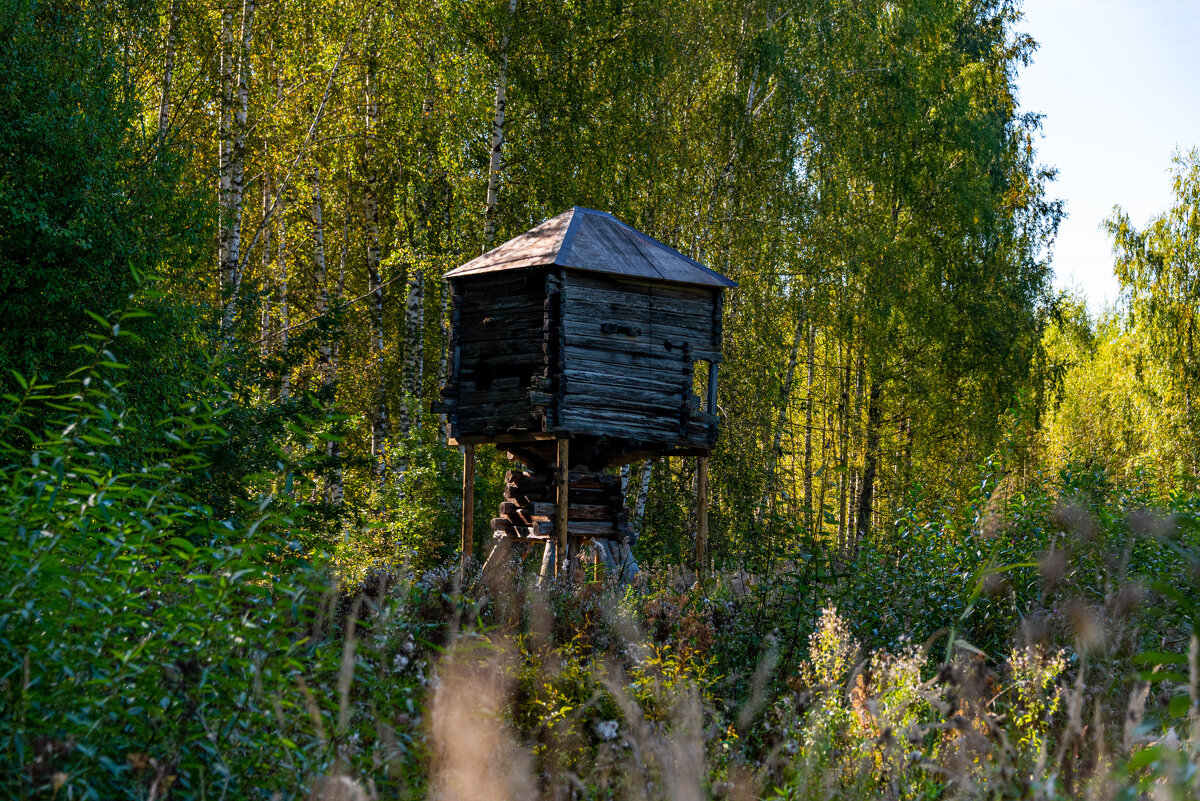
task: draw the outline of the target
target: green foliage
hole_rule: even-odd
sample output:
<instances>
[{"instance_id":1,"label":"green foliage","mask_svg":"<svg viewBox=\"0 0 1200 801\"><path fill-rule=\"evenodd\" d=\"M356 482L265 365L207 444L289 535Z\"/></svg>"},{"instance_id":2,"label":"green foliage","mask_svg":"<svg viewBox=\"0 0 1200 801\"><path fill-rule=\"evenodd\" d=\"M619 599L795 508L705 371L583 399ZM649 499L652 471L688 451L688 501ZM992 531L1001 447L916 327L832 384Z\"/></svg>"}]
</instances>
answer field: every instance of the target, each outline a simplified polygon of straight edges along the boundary
<instances>
[{"instance_id":1,"label":"green foliage","mask_svg":"<svg viewBox=\"0 0 1200 801\"><path fill-rule=\"evenodd\" d=\"M0 90L0 113L7 122L0 129L0 150L6 154L0 167L0 314L6 322L0 332L0 387L10 389L12 369L41 381L62 379L77 363L70 350L91 324L85 312L123 307L140 282L173 257L188 262L187 248L193 244L194 201L179 191L177 156L158 152L136 124L142 106L116 43L132 48L145 35L155 10L140 2L101 4L49 4L24 0L5 0L0 16L0 62L5 65Z\"/></svg>"},{"instance_id":2,"label":"green foliage","mask_svg":"<svg viewBox=\"0 0 1200 801\"><path fill-rule=\"evenodd\" d=\"M363 669L362 688L378 709L415 714L419 673L390 669L393 649L413 663L413 624L383 613L357 656L330 637L320 610L329 600L326 575L305 551L307 513L288 496L303 491L298 483L241 505L233 516L221 516L188 492L196 474L206 470L226 439L221 409L201 403L163 420L158 427L164 444L139 465L121 464L115 457L130 430L128 416L117 411L118 371L106 340L89 349L96 363L63 390L19 379L27 390L2 419L10 428L31 405L47 406L57 423L55 431L42 437L27 430L32 450L5 448L3 455L3 596L0 600L0 648L6 668L0 679L0 749L4 754L3 783L15 797L32 797L52 788L83 799L171 792L178 797L204 797L220 787L244 797L303 794L303 783L324 773L350 729L337 708L313 697L337 698L313 688L334 687L346 670ZM219 383L197 389L220 395ZM113 337L129 336L113 325Z\"/></svg>"}]
</instances>

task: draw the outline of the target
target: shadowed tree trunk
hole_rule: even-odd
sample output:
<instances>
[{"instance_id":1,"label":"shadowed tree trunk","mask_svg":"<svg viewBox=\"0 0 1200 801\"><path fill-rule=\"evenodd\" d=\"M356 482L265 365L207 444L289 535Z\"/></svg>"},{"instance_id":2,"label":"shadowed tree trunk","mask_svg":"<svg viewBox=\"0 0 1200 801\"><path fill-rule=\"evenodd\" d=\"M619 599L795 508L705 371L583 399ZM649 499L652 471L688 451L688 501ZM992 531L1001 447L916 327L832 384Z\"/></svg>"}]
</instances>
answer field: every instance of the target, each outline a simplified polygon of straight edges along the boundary
<instances>
[{"instance_id":1,"label":"shadowed tree trunk","mask_svg":"<svg viewBox=\"0 0 1200 801\"><path fill-rule=\"evenodd\" d=\"M873 509L873 497L877 468L879 444L879 430L881 415L881 405L880 400L881 388L878 379L872 378L868 402L864 468L858 506L856 535L851 558L857 553L858 548L870 534Z\"/></svg>"},{"instance_id":2,"label":"shadowed tree trunk","mask_svg":"<svg viewBox=\"0 0 1200 801\"><path fill-rule=\"evenodd\" d=\"M778 464L782 451L782 441L789 409L796 368L799 358L801 342L805 328L805 316L801 314L795 326L789 358L786 367L777 410L771 447L767 455L766 478L766 486L755 517L761 520L763 513L769 510L773 515L777 480Z\"/></svg>"}]
</instances>

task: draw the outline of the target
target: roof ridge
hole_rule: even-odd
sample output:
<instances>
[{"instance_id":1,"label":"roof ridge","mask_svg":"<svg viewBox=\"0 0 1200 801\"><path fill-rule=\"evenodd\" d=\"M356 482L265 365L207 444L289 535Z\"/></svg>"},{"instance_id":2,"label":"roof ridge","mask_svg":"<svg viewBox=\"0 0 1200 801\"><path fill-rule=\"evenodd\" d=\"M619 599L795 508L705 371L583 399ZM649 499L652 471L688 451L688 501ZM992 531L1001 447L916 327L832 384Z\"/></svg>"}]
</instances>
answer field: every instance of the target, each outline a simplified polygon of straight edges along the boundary
<instances>
[{"instance_id":1,"label":"roof ridge","mask_svg":"<svg viewBox=\"0 0 1200 801\"><path fill-rule=\"evenodd\" d=\"M735 287L737 283L646 233L621 220L610 212L579 206L573 207L544 221L528 231L501 244L446 273L447 278L458 278L480 274L550 265L649 280L706 286ZM596 217L596 224L582 225L586 217Z\"/></svg>"}]
</instances>

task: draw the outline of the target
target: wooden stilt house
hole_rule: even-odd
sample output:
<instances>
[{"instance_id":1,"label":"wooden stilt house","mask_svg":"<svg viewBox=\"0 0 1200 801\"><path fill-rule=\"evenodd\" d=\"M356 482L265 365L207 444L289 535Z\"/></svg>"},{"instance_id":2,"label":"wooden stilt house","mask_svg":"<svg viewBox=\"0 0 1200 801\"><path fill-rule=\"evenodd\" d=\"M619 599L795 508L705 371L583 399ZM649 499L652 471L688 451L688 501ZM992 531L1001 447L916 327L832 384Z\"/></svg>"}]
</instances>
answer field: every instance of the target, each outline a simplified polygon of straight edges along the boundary
<instances>
[{"instance_id":1,"label":"wooden stilt house","mask_svg":"<svg viewBox=\"0 0 1200 801\"><path fill-rule=\"evenodd\" d=\"M502 446L531 469L511 476L509 513L493 522L498 534L515 539L551 539L544 523L551 523L566 547L565 530L545 506L551 493L557 502L576 486L583 495L606 488L603 502L570 511L571 529L581 539L622 538L620 491L613 493L603 469L638 459L667 455L706 456L717 440L716 390L721 351L723 292L736 283L605 213L576 207L447 273L453 300L449 372L439 408L446 415L451 443L472 446L486 442ZM528 487L545 483L545 492L529 494ZM567 464L577 473L567 487ZM607 515L597 506L612 506Z\"/></svg>"}]
</instances>

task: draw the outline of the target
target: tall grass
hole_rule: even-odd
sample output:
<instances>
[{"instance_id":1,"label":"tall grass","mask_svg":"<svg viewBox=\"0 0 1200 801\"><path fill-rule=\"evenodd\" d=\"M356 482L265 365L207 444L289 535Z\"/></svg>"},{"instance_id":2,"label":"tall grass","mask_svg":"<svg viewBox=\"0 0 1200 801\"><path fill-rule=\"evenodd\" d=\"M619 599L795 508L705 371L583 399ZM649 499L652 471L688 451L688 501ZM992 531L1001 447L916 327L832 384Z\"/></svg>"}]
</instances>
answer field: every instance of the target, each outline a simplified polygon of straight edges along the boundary
<instances>
[{"instance_id":1,"label":"tall grass","mask_svg":"<svg viewBox=\"0 0 1200 801\"><path fill-rule=\"evenodd\" d=\"M308 544L303 489L263 495L225 517L197 502L184 479L210 468L208 453L221 446L220 404L200 402L163 422L161 446L134 462L118 458L125 423L99 365L67 392L29 385L1 424L20 427L23 404L51 404L62 424L46 434L26 431L2 454L0 541L0 785L13 798L611 799L798 798L1186 798L1200 794L1200 648L1195 635L1200 504L1182 494L1154 513L1137 496L1071 475L1036 482L1000 502L902 515L897 537L833 571L814 548L755 574L733 567L701 582L679 568L645 571L633 587L605 581L543 586L521 570L486 578L448 563L417 573L380 567L348 587Z\"/></svg>"}]
</instances>

